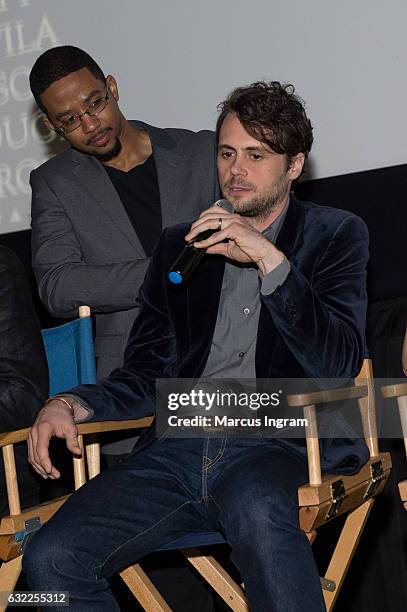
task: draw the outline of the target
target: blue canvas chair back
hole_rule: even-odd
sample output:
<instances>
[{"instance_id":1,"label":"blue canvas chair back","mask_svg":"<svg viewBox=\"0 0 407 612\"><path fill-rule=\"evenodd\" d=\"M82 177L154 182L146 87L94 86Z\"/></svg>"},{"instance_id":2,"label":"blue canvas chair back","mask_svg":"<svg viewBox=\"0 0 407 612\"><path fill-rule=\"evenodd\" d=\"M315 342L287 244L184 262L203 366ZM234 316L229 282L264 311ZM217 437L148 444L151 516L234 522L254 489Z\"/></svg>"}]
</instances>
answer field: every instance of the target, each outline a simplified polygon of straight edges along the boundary
<instances>
[{"instance_id":1,"label":"blue canvas chair back","mask_svg":"<svg viewBox=\"0 0 407 612\"><path fill-rule=\"evenodd\" d=\"M49 394L52 396L80 384L90 384L96 382L96 373L91 316L86 316L56 327L42 330L42 335L48 363L50 387Z\"/></svg>"}]
</instances>

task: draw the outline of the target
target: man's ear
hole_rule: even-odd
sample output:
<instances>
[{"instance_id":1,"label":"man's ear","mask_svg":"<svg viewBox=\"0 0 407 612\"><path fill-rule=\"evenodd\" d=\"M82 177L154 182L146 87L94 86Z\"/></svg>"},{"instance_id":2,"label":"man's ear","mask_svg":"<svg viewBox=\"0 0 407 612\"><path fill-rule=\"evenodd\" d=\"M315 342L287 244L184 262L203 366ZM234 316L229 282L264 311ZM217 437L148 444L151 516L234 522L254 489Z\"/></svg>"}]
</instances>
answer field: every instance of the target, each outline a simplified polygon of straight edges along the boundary
<instances>
[{"instance_id":1,"label":"man's ear","mask_svg":"<svg viewBox=\"0 0 407 612\"><path fill-rule=\"evenodd\" d=\"M44 113L41 117L41 119L46 128L51 131L56 131L55 128L49 119Z\"/></svg>"},{"instance_id":2,"label":"man's ear","mask_svg":"<svg viewBox=\"0 0 407 612\"><path fill-rule=\"evenodd\" d=\"M302 171L305 161L305 157L304 153L299 153L290 159L290 165L288 169L287 174L289 180L293 181L297 179L301 175Z\"/></svg>"},{"instance_id":3,"label":"man's ear","mask_svg":"<svg viewBox=\"0 0 407 612\"><path fill-rule=\"evenodd\" d=\"M119 99L118 87L116 79L111 75L106 76L106 83L109 90L111 94L116 101L120 100Z\"/></svg>"}]
</instances>

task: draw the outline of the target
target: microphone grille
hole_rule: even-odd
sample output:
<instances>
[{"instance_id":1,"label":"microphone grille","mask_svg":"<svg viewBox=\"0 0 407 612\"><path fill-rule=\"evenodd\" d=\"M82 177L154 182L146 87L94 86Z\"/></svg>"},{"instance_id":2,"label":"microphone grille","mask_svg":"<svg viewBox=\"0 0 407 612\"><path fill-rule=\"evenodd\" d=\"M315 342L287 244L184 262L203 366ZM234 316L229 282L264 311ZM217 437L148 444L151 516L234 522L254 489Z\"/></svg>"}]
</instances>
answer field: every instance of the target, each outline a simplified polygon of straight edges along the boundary
<instances>
[{"instance_id":1,"label":"microphone grille","mask_svg":"<svg viewBox=\"0 0 407 612\"><path fill-rule=\"evenodd\" d=\"M234 208L230 202L225 199L220 199L216 201L215 204L219 206L228 212L233 213L234 213Z\"/></svg>"}]
</instances>

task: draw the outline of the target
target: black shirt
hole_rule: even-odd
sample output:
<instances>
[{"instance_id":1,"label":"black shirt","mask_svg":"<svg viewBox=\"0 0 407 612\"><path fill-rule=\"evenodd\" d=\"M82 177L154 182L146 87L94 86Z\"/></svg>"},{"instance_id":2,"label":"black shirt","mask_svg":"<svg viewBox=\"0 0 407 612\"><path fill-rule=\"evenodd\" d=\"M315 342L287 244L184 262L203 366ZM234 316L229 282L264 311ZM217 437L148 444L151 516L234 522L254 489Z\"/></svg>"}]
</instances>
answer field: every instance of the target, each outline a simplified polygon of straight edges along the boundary
<instances>
[{"instance_id":1,"label":"black shirt","mask_svg":"<svg viewBox=\"0 0 407 612\"><path fill-rule=\"evenodd\" d=\"M162 231L162 220L159 189L154 157L151 155L144 163L133 168L127 172L108 166L104 166L111 181L119 196L136 233L148 257L150 257Z\"/></svg>"}]
</instances>

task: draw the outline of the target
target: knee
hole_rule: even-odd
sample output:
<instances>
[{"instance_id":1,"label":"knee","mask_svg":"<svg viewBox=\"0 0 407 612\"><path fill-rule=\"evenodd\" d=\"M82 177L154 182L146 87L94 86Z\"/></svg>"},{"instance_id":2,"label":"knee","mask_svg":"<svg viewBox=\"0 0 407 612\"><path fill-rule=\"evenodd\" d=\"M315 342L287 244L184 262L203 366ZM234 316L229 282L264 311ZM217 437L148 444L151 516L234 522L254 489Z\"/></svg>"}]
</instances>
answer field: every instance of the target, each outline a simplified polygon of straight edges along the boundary
<instances>
[{"instance_id":1,"label":"knee","mask_svg":"<svg viewBox=\"0 0 407 612\"><path fill-rule=\"evenodd\" d=\"M70 565L71 552L65 542L63 543L56 537L49 533L46 524L34 535L28 543L24 552L22 566L27 578L27 581L31 589L40 590L47 590L53 585L57 586L60 582L61 576L70 575L72 568Z\"/></svg>"},{"instance_id":2,"label":"knee","mask_svg":"<svg viewBox=\"0 0 407 612\"><path fill-rule=\"evenodd\" d=\"M28 584L32 588L40 581L42 576L47 576L53 563L52 560L54 553L52 543L44 536L43 527L40 531L33 535L28 543L24 552L22 564L23 570L27 577Z\"/></svg>"}]
</instances>

